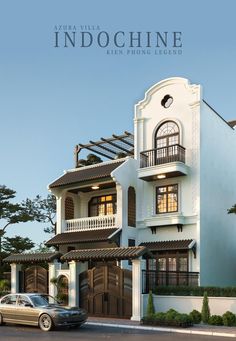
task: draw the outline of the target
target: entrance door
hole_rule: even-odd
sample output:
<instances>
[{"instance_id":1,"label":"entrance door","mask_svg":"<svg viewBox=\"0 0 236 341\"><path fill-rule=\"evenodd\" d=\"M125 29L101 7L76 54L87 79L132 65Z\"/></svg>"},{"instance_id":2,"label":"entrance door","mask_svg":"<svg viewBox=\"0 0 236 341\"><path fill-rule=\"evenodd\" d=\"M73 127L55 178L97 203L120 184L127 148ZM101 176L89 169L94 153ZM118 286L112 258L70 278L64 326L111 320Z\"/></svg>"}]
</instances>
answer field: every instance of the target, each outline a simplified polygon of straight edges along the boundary
<instances>
[{"instance_id":1,"label":"entrance door","mask_svg":"<svg viewBox=\"0 0 236 341\"><path fill-rule=\"evenodd\" d=\"M132 314L132 272L128 270L115 266L103 265L105 266L96 267L80 274L79 282L80 286L79 294L80 300L80 306L88 311L89 315L98 316L104 316L124 318L130 318Z\"/></svg>"}]
</instances>

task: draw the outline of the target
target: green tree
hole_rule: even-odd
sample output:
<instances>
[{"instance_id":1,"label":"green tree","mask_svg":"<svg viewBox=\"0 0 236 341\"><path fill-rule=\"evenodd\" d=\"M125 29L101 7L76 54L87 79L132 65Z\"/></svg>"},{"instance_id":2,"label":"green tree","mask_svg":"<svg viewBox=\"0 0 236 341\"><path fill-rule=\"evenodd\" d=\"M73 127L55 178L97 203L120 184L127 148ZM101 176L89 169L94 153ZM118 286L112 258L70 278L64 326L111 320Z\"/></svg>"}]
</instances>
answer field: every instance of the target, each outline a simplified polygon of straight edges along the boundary
<instances>
[{"instance_id":1,"label":"green tree","mask_svg":"<svg viewBox=\"0 0 236 341\"><path fill-rule=\"evenodd\" d=\"M153 298L152 291L149 292L147 307L147 313L146 311L147 316L150 316L154 314L155 313L155 309L153 301Z\"/></svg>"},{"instance_id":2,"label":"green tree","mask_svg":"<svg viewBox=\"0 0 236 341\"><path fill-rule=\"evenodd\" d=\"M228 215L229 214L233 213L236 214L236 204L234 204L231 208L226 211L228 211Z\"/></svg>"},{"instance_id":3,"label":"green tree","mask_svg":"<svg viewBox=\"0 0 236 341\"><path fill-rule=\"evenodd\" d=\"M56 199L54 195L50 194L45 198L45 199L38 195L34 200L27 199L25 203L30 209L34 218L37 222L41 222L47 224L49 225L45 228L44 227L44 232L49 233L55 233L56 231L56 224L55 220L56 212Z\"/></svg>"},{"instance_id":4,"label":"green tree","mask_svg":"<svg viewBox=\"0 0 236 341\"><path fill-rule=\"evenodd\" d=\"M34 214L28 204L27 201L19 203L14 203L13 201L16 196L16 191L9 188L4 185L0 185L0 255L2 251L2 238L5 234L8 227L15 224L22 223L35 220Z\"/></svg>"},{"instance_id":5,"label":"green tree","mask_svg":"<svg viewBox=\"0 0 236 341\"><path fill-rule=\"evenodd\" d=\"M78 166L80 166L78 167L91 165L103 162L101 158L93 154L88 154L86 159L79 159L78 162Z\"/></svg>"},{"instance_id":6,"label":"green tree","mask_svg":"<svg viewBox=\"0 0 236 341\"><path fill-rule=\"evenodd\" d=\"M207 292L205 290L204 294L202 308L201 314L202 318L202 320L204 323L208 323L210 316L210 310L209 305Z\"/></svg>"},{"instance_id":7,"label":"green tree","mask_svg":"<svg viewBox=\"0 0 236 341\"><path fill-rule=\"evenodd\" d=\"M17 253L22 253L25 251L32 249L34 246L35 245L32 240L31 240L27 237L24 238L20 236L16 236L14 237L4 237L3 242L2 248L3 250L6 254Z\"/></svg>"}]
</instances>

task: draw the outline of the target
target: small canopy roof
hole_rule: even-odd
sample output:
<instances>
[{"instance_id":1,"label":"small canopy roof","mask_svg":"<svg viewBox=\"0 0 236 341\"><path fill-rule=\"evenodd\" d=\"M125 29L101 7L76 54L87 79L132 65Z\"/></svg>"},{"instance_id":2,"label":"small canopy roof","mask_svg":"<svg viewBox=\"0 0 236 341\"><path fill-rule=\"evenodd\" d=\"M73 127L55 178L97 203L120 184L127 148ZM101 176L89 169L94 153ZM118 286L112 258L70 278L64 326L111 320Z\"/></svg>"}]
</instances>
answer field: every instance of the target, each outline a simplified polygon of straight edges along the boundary
<instances>
[{"instance_id":1,"label":"small canopy roof","mask_svg":"<svg viewBox=\"0 0 236 341\"><path fill-rule=\"evenodd\" d=\"M143 246L147 247L149 250L154 251L160 251L179 250L184 250L193 249L196 243L195 240L191 239L186 239L188 240L180 240L166 241L146 242L141 243L140 245Z\"/></svg>"},{"instance_id":2,"label":"small canopy roof","mask_svg":"<svg viewBox=\"0 0 236 341\"><path fill-rule=\"evenodd\" d=\"M110 260L128 260L138 258L144 255L145 254L149 254L151 255L150 251L145 247L143 246L137 246L135 247L122 247L112 248L94 249L90 249L74 250L67 253L62 256L61 259L63 261L70 261L74 260L76 261L99 260L103 261Z\"/></svg>"},{"instance_id":3,"label":"small canopy roof","mask_svg":"<svg viewBox=\"0 0 236 341\"><path fill-rule=\"evenodd\" d=\"M49 253L38 253L18 254L13 254L3 259L3 262L8 263L31 263L31 262L35 263L46 262L50 262L56 259L60 259L61 255L61 253L57 252L51 252Z\"/></svg>"},{"instance_id":4,"label":"small canopy roof","mask_svg":"<svg viewBox=\"0 0 236 341\"><path fill-rule=\"evenodd\" d=\"M65 244L72 244L79 243L105 241L112 240L113 236L114 238L120 230L115 228L104 228L106 229L94 230L81 231L73 232L64 232L56 235L51 239L46 242L45 245L50 246L55 246Z\"/></svg>"}]
</instances>

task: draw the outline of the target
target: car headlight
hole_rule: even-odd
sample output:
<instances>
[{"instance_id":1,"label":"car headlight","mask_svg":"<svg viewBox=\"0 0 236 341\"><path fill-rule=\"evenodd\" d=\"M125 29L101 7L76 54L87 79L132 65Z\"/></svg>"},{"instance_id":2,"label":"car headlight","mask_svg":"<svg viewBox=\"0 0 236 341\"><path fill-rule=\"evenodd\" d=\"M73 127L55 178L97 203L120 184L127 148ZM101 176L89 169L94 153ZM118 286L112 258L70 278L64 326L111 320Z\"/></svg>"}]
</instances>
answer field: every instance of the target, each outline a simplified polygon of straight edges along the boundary
<instances>
[{"instance_id":1,"label":"car headlight","mask_svg":"<svg viewBox=\"0 0 236 341\"><path fill-rule=\"evenodd\" d=\"M58 315L56 316L63 318L67 318L71 315L70 314L66 312L64 313L63 311L62 313L58 313Z\"/></svg>"}]
</instances>

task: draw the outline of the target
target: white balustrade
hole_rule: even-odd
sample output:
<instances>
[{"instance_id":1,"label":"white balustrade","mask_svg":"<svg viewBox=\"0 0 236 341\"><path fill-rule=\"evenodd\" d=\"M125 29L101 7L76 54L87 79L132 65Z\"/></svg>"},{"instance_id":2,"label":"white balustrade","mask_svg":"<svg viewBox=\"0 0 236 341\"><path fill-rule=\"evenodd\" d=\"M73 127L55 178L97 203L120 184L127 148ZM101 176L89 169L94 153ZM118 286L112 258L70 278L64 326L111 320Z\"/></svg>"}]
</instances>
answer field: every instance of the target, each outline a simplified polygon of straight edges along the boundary
<instances>
[{"instance_id":1,"label":"white balustrade","mask_svg":"<svg viewBox=\"0 0 236 341\"><path fill-rule=\"evenodd\" d=\"M110 215L91 217L80 218L76 219L66 220L66 228L65 232L69 232L89 230L95 230L105 228L112 228L116 227L116 214L112 214L114 215Z\"/></svg>"}]
</instances>

